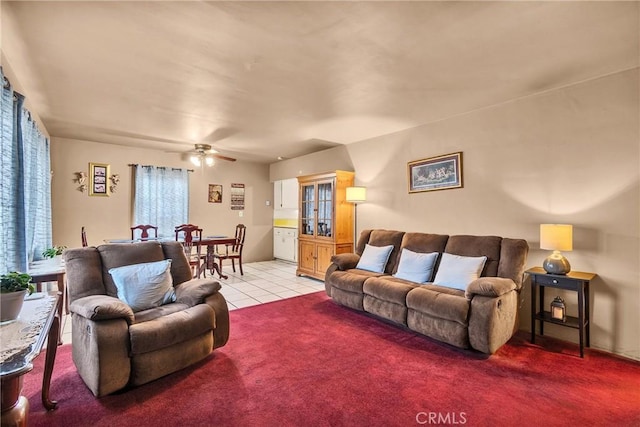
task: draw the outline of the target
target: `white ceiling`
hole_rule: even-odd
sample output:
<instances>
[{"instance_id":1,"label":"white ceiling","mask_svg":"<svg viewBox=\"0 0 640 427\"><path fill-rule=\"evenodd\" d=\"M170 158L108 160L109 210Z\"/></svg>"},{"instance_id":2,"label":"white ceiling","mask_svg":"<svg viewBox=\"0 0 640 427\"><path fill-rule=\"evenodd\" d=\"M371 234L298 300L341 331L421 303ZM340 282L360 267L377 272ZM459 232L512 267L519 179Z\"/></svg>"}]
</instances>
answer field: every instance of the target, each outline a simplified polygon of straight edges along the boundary
<instances>
[{"instance_id":1,"label":"white ceiling","mask_svg":"<svg viewBox=\"0 0 640 427\"><path fill-rule=\"evenodd\" d=\"M353 143L587 79L638 66L638 2L186 2L2 1L2 51L51 136L170 150L187 150L196 142L212 143L221 153L250 161L273 162L279 155L288 158L340 144Z\"/></svg>"}]
</instances>

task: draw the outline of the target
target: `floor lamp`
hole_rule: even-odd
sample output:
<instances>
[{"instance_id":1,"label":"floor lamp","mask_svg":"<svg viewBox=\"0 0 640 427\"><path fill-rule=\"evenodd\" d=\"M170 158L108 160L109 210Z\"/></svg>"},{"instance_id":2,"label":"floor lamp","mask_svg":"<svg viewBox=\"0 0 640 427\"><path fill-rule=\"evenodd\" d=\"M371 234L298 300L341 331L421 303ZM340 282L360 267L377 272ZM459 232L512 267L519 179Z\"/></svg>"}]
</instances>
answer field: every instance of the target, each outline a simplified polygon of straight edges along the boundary
<instances>
[{"instance_id":1,"label":"floor lamp","mask_svg":"<svg viewBox=\"0 0 640 427\"><path fill-rule=\"evenodd\" d=\"M366 187L356 186L352 187L346 187L346 201L354 204L354 249L357 242L358 235L357 234L357 205L358 203L366 201Z\"/></svg>"}]
</instances>

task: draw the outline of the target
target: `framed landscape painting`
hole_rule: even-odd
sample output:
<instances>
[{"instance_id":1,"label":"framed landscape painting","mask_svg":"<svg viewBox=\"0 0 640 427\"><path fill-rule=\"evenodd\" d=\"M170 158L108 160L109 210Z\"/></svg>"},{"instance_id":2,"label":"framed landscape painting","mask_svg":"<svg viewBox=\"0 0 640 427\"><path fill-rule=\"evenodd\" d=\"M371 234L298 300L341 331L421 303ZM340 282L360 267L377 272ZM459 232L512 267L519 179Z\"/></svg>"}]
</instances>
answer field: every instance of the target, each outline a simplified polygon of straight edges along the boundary
<instances>
[{"instance_id":1,"label":"framed landscape painting","mask_svg":"<svg viewBox=\"0 0 640 427\"><path fill-rule=\"evenodd\" d=\"M408 163L408 173L409 193L459 188L463 188L462 173L462 151L450 154L413 161Z\"/></svg>"}]
</instances>

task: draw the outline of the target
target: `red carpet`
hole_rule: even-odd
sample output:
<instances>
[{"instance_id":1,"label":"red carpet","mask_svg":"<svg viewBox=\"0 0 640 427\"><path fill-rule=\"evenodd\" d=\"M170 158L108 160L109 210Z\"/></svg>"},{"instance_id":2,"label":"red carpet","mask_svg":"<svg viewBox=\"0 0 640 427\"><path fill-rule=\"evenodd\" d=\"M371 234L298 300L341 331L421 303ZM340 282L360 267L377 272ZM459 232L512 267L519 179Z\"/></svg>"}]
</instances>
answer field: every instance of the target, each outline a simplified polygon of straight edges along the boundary
<instances>
[{"instance_id":1,"label":"red carpet","mask_svg":"<svg viewBox=\"0 0 640 427\"><path fill-rule=\"evenodd\" d=\"M40 402L43 355L38 358L34 371L25 376L23 393L31 401L30 426L155 426L392 426L464 424L471 426L522 425L567 426L640 426L640 364L588 349L583 360L577 356L577 346L541 338L544 347L529 344L524 334L518 335L491 357L456 349L336 305L321 292L304 296L231 312L232 333L229 343L195 366L143 386L96 400L76 373L68 344L59 348L51 389L52 398L59 400L58 409L47 413Z\"/></svg>"}]
</instances>

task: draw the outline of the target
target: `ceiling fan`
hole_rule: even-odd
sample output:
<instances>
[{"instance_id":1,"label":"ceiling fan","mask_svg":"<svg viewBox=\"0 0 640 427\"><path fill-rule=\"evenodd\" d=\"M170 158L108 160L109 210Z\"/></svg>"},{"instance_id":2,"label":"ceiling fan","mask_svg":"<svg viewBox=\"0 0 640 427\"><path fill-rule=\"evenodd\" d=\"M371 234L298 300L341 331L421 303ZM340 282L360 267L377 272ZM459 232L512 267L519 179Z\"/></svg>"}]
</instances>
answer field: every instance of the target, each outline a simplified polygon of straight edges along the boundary
<instances>
[{"instance_id":1,"label":"ceiling fan","mask_svg":"<svg viewBox=\"0 0 640 427\"><path fill-rule=\"evenodd\" d=\"M225 160L234 162L237 159L219 154L210 144L195 144L195 149L186 153L190 154L189 160L196 166L200 166L205 164L208 166L213 166L215 162L215 159Z\"/></svg>"}]
</instances>

